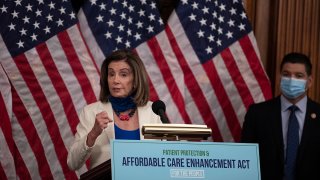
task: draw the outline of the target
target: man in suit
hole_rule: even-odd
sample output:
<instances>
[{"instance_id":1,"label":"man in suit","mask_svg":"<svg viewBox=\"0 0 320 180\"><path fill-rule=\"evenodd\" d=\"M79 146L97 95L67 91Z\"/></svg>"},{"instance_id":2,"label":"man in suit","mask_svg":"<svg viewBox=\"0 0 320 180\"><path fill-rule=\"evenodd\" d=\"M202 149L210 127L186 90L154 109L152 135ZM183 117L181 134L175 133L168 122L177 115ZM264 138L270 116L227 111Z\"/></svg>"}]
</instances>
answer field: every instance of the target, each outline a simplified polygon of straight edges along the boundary
<instances>
[{"instance_id":1,"label":"man in suit","mask_svg":"<svg viewBox=\"0 0 320 180\"><path fill-rule=\"evenodd\" d=\"M270 100L250 106L245 117L242 132L241 142L250 143L258 143L259 147L261 178L263 180L295 180L320 179L320 105L307 97L307 90L312 86L312 66L309 58L303 54L297 53L290 53L284 57L280 67L281 78L280 83L281 95ZM296 148L292 144L294 137L296 137ZM289 120L292 120L297 125L290 125ZM296 129L296 136L291 133ZM290 109L293 104L296 110ZM292 128L294 126L297 128Z\"/></svg>"}]
</instances>

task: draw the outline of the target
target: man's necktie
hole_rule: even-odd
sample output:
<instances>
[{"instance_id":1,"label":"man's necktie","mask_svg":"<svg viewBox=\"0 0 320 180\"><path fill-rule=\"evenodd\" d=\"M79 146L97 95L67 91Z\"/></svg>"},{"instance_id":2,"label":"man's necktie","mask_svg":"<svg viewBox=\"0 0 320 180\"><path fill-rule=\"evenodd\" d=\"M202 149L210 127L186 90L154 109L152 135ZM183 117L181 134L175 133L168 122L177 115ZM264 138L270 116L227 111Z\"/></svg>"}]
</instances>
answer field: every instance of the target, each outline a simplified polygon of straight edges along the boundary
<instances>
[{"instance_id":1,"label":"man's necktie","mask_svg":"<svg viewBox=\"0 0 320 180\"><path fill-rule=\"evenodd\" d=\"M286 152L285 171L285 180L294 180L296 159L298 150L299 142L299 124L297 118L295 114L295 111L298 110L298 107L294 105L293 105L288 108L291 111L289 119L287 135L287 147Z\"/></svg>"}]
</instances>

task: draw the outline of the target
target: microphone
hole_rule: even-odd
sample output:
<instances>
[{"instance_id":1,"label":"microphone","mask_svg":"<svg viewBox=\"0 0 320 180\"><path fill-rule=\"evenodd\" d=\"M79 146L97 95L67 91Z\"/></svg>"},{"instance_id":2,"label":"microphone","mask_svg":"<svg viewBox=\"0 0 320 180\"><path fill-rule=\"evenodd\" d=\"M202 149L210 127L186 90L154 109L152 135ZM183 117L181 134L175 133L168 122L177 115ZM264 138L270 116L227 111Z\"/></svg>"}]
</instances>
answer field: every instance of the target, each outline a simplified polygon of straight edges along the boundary
<instances>
[{"instance_id":1,"label":"microphone","mask_svg":"<svg viewBox=\"0 0 320 180\"><path fill-rule=\"evenodd\" d=\"M164 123L170 123L168 119L165 114L166 107L163 101L159 100L158 100L154 102L153 101L152 108L153 112L158 115L159 115L162 122L162 123L166 124Z\"/></svg>"}]
</instances>

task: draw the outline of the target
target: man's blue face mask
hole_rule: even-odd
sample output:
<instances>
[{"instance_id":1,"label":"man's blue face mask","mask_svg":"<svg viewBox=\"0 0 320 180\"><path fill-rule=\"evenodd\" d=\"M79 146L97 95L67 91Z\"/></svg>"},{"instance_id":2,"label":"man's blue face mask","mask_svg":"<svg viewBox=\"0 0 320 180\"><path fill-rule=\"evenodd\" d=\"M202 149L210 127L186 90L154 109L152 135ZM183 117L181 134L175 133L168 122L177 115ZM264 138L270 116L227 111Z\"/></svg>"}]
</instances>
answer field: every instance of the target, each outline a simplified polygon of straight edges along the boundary
<instances>
[{"instance_id":1,"label":"man's blue face mask","mask_svg":"<svg viewBox=\"0 0 320 180\"><path fill-rule=\"evenodd\" d=\"M284 96L285 96L290 99L294 99L298 97L304 93L305 93L306 89L306 83L307 81L303 79L290 78L286 77L281 77L281 81L280 84L281 90Z\"/></svg>"}]
</instances>

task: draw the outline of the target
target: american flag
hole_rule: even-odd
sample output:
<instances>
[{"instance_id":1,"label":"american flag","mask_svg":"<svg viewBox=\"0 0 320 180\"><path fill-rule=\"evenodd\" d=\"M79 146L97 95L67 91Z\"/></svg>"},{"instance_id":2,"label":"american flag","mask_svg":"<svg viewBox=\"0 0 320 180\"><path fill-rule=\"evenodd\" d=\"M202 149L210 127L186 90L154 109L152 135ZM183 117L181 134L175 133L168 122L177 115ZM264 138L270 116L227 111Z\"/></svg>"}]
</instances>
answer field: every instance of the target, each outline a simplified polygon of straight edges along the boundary
<instances>
[{"instance_id":1,"label":"american flag","mask_svg":"<svg viewBox=\"0 0 320 180\"><path fill-rule=\"evenodd\" d=\"M255 102L263 101L272 97L270 83L260 60L258 48L251 27L247 18L241 1L237 0L217 0L211 1L181 0L169 19L168 24L163 32L158 35L148 43L140 46L138 51L142 56L145 62L153 58L160 69L156 68L152 65L147 66L152 82L155 88L155 93L167 102L169 118L174 122L181 123L206 124L212 129L213 133L212 137L214 141L225 141L238 142L240 138L242 122L249 105ZM162 74L162 76L154 76L157 74ZM158 84L164 84L159 88Z\"/></svg>"},{"instance_id":2,"label":"american flag","mask_svg":"<svg viewBox=\"0 0 320 180\"><path fill-rule=\"evenodd\" d=\"M0 38L1 88L0 105L1 109L0 138L1 146L0 157L0 179L75 179L79 178L79 173L69 170L66 162L69 146L73 142L76 126L79 122L78 114L85 104L97 101L99 91L99 71L89 52L80 32L76 15L71 4L68 0L6 0L0 2L0 22L1 34ZM84 167L79 171L83 172L88 169Z\"/></svg>"},{"instance_id":3,"label":"american flag","mask_svg":"<svg viewBox=\"0 0 320 180\"><path fill-rule=\"evenodd\" d=\"M87 0L77 15L79 19L79 26L68 2L15 0L1 2L0 7L1 22L0 61L4 70L0 77L4 77L0 89L3 98L0 102L1 111L6 107L6 113L0 113L1 117L10 117L0 123L0 133L1 157L6 156L6 159L1 158L0 174L10 177L14 170L19 178L28 179L40 178L73 179L77 176L66 167L66 152L72 142L78 120L77 113L85 105L96 100L99 87L99 67L106 56L116 49L128 48L134 49L144 62L149 76L151 91L151 100L161 99L166 103L168 119L173 123L207 124L213 130L212 141L238 141L245 112L250 104L271 98L270 84L260 60L256 41L240 0L221 0L209 1L181 0L165 26L160 17L155 1L149 0ZM11 87L12 100L6 96ZM77 175L85 171L87 167L83 167ZM11 134L5 127L12 128Z\"/></svg>"},{"instance_id":4,"label":"american flag","mask_svg":"<svg viewBox=\"0 0 320 180\"><path fill-rule=\"evenodd\" d=\"M164 25L155 2L148 0L133 1L123 0L89 0L84 3L78 15L80 22L81 29L93 55L97 63L101 65L104 58L112 52L119 49L134 49L139 45L146 42L164 29Z\"/></svg>"},{"instance_id":5,"label":"american flag","mask_svg":"<svg viewBox=\"0 0 320 180\"><path fill-rule=\"evenodd\" d=\"M213 131L212 140L217 141L239 141L243 119L249 105L255 102L263 101L272 97L270 83L261 63L258 48L251 27L247 18L241 1L235 0L220 0L211 1L181 0L169 19L165 27L156 9L155 1L142 0L138 1L110 1L92 0L87 2L80 13L79 17L81 28L90 47L94 52L95 59L101 64L101 60L112 51L121 48L133 48L142 59L146 67L150 80L152 101L161 98L167 105L167 115L172 123L207 124Z\"/></svg>"}]
</instances>

